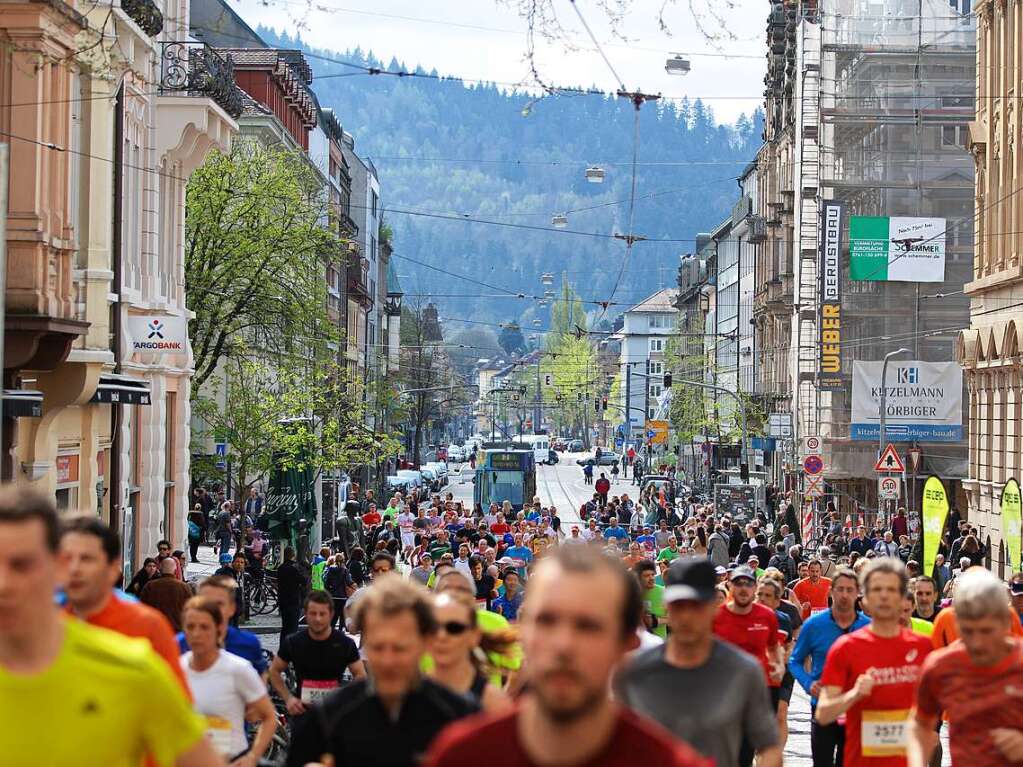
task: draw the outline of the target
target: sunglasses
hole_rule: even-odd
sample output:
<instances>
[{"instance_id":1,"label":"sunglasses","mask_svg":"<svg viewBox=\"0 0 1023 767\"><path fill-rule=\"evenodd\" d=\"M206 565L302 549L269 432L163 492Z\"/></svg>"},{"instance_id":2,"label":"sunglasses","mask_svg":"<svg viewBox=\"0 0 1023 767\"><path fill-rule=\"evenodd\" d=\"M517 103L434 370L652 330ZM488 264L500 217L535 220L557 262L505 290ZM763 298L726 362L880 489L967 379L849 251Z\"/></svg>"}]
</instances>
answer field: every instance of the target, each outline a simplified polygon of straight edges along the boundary
<instances>
[{"instance_id":1,"label":"sunglasses","mask_svg":"<svg viewBox=\"0 0 1023 767\"><path fill-rule=\"evenodd\" d=\"M439 624L438 628L451 636L457 636L462 634L472 628L467 624L454 621L449 621Z\"/></svg>"}]
</instances>

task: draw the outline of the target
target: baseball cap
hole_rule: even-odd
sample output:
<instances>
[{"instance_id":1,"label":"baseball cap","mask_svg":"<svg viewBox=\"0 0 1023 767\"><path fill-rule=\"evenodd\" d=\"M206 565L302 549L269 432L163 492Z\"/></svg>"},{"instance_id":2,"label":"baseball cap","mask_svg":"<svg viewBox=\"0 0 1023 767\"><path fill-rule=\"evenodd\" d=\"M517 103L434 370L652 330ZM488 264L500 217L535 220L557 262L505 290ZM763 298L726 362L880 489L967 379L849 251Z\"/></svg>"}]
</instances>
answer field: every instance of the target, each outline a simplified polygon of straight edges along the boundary
<instances>
[{"instance_id":1,"label":"baseball cap","mask_svg":"<svg viewBox=\"0 0 1023 767\"><path fill-rule=\"evenodd\" d=\"M233 558L230 554L226 553L221 553L219 557L219 564L223 565L232 563Z\"/></svg>"},{"instance_id":2,"label":"baseball cap","mask_svg":"<svg viewBox=\"0 0 1023 767\"><path fill-rule=\"evenodd\" d=\"M714 566L707 558L686 558L677 560L670 566L664 577L665 586L663 595L664 603L686 600L706 602L713 601L716 597L716 578Z\"/></svg>"},{"instance_id":3,"label":"baseball cap","mask_svg":"<svg viewBox=\"0 0 1023 767\"><path fill-rule=\"evenodd\" d=\"M756 580L755 575L752 569L744 565L736 567L732 570L729 577L732 582L742 578L748 579L755 582Z\"/></svg>"},{"instance_id":4,"label":"baseball cap","mask_svg":"<svg viewBox=\"0 0 1023 767\"><path fill-rule=\"evenodd\" d=\"M729 571L724 566L718 565L714 567L715 571L715 575L719 577L723 575L727 575Z\"/></svg>"}]
</instances>

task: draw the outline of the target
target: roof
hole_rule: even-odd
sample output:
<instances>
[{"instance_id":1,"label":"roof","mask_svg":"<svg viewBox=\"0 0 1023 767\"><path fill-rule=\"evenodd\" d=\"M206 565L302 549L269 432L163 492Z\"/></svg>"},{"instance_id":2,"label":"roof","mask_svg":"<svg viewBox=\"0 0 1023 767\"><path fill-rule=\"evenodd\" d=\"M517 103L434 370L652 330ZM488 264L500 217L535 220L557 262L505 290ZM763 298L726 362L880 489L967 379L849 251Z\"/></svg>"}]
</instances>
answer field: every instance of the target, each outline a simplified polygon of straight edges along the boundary
<instances>
[{"instance_id":1,"label":"roof","mask_svg":"<svg viewBox=\"0 0 1023 767\"><path fill-rule=\"evenodd\" d=\"M252 97L242 89L240 89L242 96L242 117L275 117L274 113L267 107Z\"/></svg>"},{"instance_id":2,"label":"roof","mask_svg":"<svg viewBox=\"0 0 1023 767\"><path fill-rule=\"evenodd\" d=\"M282 62L294 68L303 81L307 85L311 83L313 78L311 69L303 53L299 50L281 49L227 48L221 50L231 56L236 68L260 66L275 67Z\"/></svg>"},{"instance_id":3,"label":"roof","mask_svg":"<svg viewBox=\"0 0 1023 767\"><path fill-rule=\"evenodd\" d=\"M631 308L627 310L627 313L673 313L677 311L675 304L675 300L677 296L677 288L665 288L653 294Z\"/></svg>"}]
</instances>

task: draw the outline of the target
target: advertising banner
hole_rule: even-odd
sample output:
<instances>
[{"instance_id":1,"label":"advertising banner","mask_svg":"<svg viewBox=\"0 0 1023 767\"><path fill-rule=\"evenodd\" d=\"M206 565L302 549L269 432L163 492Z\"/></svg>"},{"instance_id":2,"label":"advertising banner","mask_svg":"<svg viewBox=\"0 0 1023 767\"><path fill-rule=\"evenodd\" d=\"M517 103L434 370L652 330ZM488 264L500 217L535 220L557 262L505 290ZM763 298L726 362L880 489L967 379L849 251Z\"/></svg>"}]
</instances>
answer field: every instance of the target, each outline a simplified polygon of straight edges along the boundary
<instances>
[{"instance_id":1,"label":"advertising banner","mask_svg":"<svg viewBox=\"0 0 1023 767\"><path fill-rule=\"evenodd\" d=\"M841 278L842 236L842 203L832 200L828 200L821 203L820 220L821 230L818 273L820 291L818 324L819 354L818 383L823 388L838 388L842 386L841 339Z\"/></svg>"},{"instance_id":2,"label":"advertising banner","mask_svg":"<svg viewBox=\"0 0 1023 767\"><path fill-rule=\"evenodd\" d=\"M157 356L185 354L188 346L187 320L183 317L164 315L145 314L145 315L128 315L127 327L130 337L132 350L141 354Z\"/></svg>"},{"instance_id":3,"label":"advertising banner","mask_svg":"<svg viewBox=\"0 0 1023 767\"><path fill-rule=\"evenodd\" d=\"M947 514L949 510L949 503L944 485L938 477L930 476L925 483L922 496L923 564L922 574L932 575Z\"/></svg>"},{"instance_id":4,"label":"advertising banner","mask_svg":"<svg viewBox=\"0 0 1023 767\"><path fill-rule=\"evenodd\" d=\"M956 362L899 361L889 363L886 378L886 441L957 442L963 439L962 414L962 369ZM883 362L872 362L854 362L850 435L853 440L876 441L880 438L879 411Z\"/></svg>"},{"instance_id":5,"label":"advertising banner","mask_svg":"<svg viewBox=\"0 0 1023 767\"><path fill-rule=\"evenodd\" d=\"M879 217L851 216L849 224L850 279L857 281L885 281L944 282L946 220L941 218Z\"/></svg>"},{"instance_id":6,"label":"advertising banner","mask_svg":"<svg viewBox=\"0 0 1023 767\"><path fill-rule=\"evenodd\" d=\"M1002 520L1002 532L1010 566L1013 571L1020 571L1023 557L1023 509L1021 503L1020 486L1016 479L1010 478L1005 484L1002 492L1000 501Z\"/></svg>"}]
</instances>

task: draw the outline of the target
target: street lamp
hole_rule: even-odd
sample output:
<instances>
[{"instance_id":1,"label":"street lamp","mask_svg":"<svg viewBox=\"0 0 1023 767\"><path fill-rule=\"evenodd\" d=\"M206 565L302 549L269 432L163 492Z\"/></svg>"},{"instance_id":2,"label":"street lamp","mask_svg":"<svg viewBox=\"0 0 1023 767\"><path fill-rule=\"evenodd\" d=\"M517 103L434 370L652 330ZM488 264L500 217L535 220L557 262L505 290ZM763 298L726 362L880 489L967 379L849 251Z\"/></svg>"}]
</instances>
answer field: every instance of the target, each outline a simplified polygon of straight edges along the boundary
<instances>
[{"instance_id":1,"label":"street lamp","mask_svg":"<svg viewBox=\"0 0 1023 767\"><path fill-rule=\"evenodd\" d=\"M665 72L670 75L683 76L690 72L690 61L679 54L675 54L668 58L665 65Z\"/></svg>"}]
</instances>

